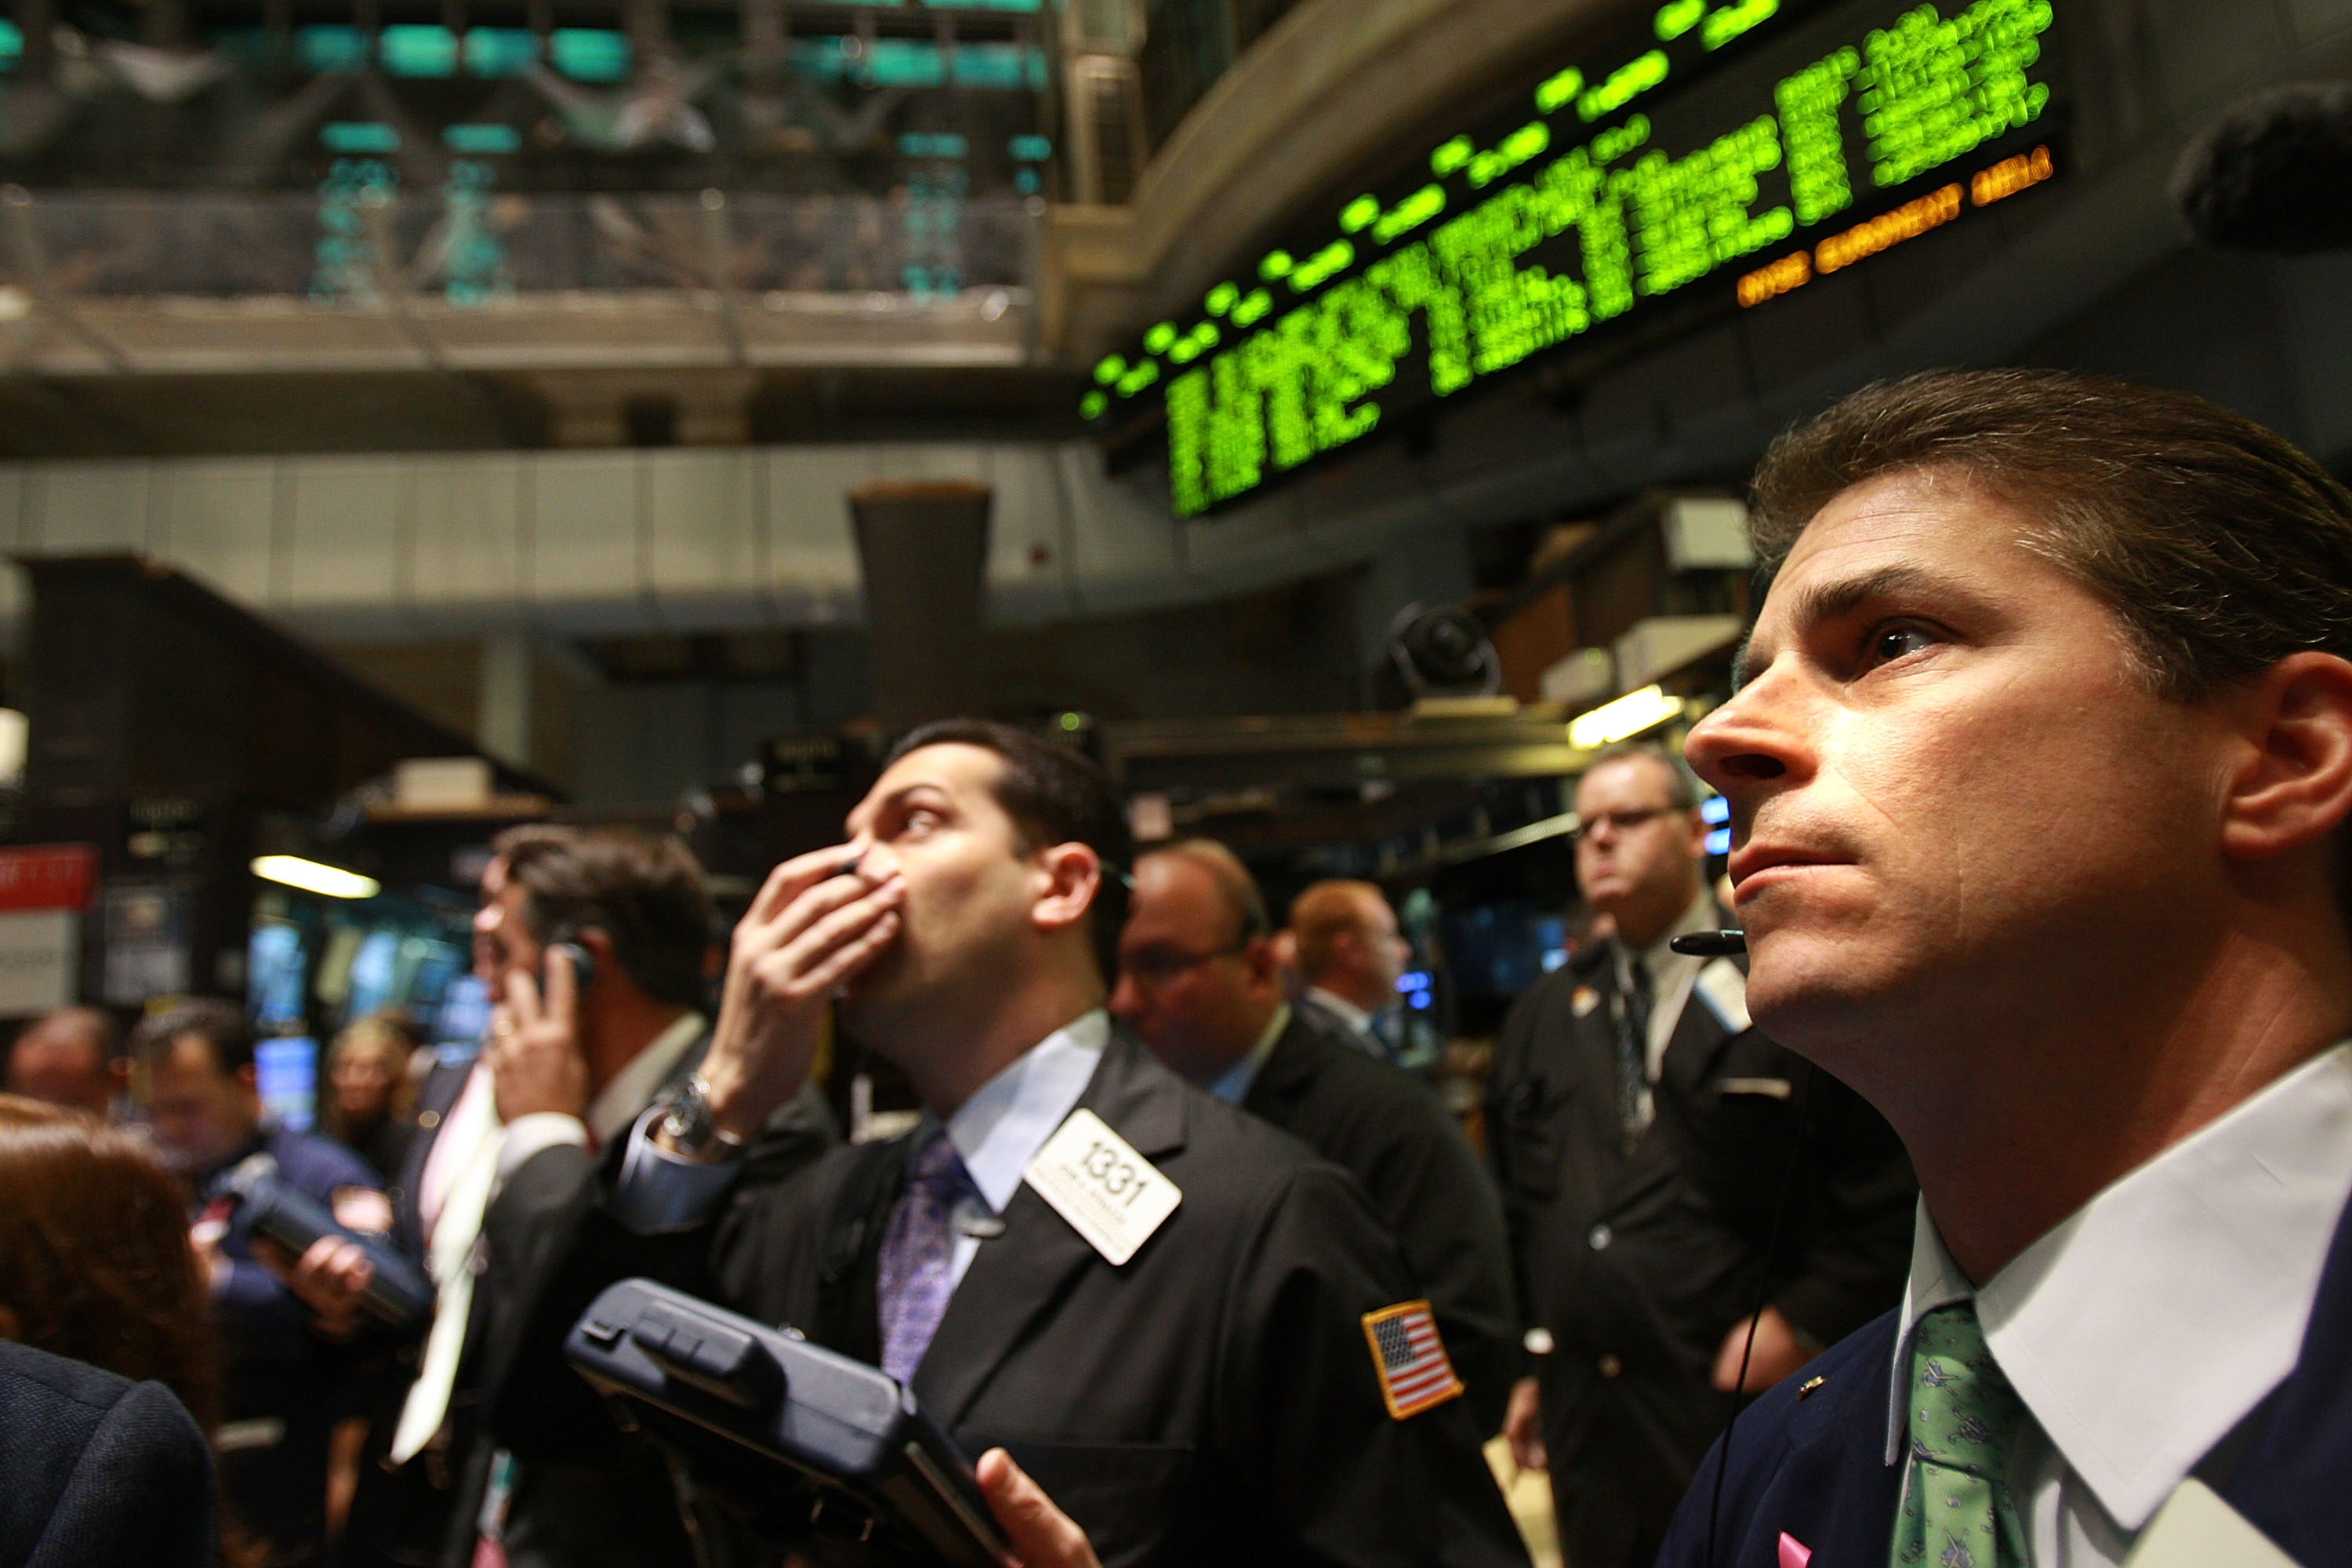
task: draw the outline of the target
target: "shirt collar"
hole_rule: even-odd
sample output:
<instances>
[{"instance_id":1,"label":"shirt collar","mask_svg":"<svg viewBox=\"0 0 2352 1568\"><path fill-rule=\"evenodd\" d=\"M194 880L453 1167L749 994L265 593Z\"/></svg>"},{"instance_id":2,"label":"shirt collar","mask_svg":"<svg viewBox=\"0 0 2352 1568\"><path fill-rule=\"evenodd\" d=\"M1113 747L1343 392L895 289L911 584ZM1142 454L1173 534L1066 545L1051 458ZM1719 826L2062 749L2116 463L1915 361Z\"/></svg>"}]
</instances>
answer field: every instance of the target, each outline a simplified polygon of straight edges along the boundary
<instances>
[{"instance_id":1,"label":"shirt collar","mask_svg":"<svg viewBox=\"0 0 2352 1568\"><path fill-rule=\"evenodd\" d=\"M947 1120L945 1126L978 1193L992 1211L1001 1213L1019 1187L1028 1164L1074 1109L1093 1077L1110 1038L1109 1015L1097 1007L1052 1034L995 1075ZM926 1117L927 1127L918 1139L918 1147L940 1125Z\"/></svg>"},{"instance_id":2,"label":"shirt collar","mask_svg":"<svg viewBox=\"0 0 2352 1568\"><path fill-rule=\"evenodd\" d=\"M1369 1032L1373 1021L1373 1015L1350 1001L1319 986L1309 986L1304 994L1304 999L1311 1000L1360 1033Z\"/></svg>"},{"instance_id":3,"label":"shirt collar","mask_svg":"<svg viewBox=\"0 0 2352 1568\"><path fill-rule=\"evenodd\" d=\"M1229 1104L1238 1106L1244 1100L1276 1042L1291 1022L1292 1011L1287 1003L1279 1004L1248 1053L1232 1064L1208 1089L1209 1093Z\"/></svg>"},{"instance_id":4,"label":"shirt collar","mask_svg":"<svg viewBox=\"0 0 2352 1568\"><path fill-rule=\"evenodd\" d=\"M2137 1531L2189 1471L2295 1367L2321 1275L2352 1189L2352 1042L2328 1050L2110 1185L1977 1289L1951 1260L1922 1201L1890 1392L1886 1462L1901 1454L1911 1338L1920 1318L1937 1307L1975 1297L1990 1350L2053 1446L2123 1529Z\"/></svg>"},{"instance_id":5,"label":"shirt collar","mask_svg":"<svg viewBox=\"0 0 2352 1568\"><path fill-rule=\"evenodd\" d=\"M1670 944L1675 937L1717 929L1719 923L1714 904L1704 889L1650 947L1638 954L1650 973L1656 994L1664 994L1662 980L1677 964L1697 968L1705 960L1674 952ZM1629 983L1631 954L1622 943L1612 940L1612 944L1620 985Z\"/></svg>"},{"instance_id":6,"label":"shirt collar","mask_svg":"<svg viewBox=\"0 0 2352 1568\"><path fill-rule=\"evenodd\" d=\"M612 1143L644 1110L706 1026L702 1015L689 1009L646 1046L606 1084L587 1108L584 1120L600 1147Z\"/></svg>"}]
</instances>

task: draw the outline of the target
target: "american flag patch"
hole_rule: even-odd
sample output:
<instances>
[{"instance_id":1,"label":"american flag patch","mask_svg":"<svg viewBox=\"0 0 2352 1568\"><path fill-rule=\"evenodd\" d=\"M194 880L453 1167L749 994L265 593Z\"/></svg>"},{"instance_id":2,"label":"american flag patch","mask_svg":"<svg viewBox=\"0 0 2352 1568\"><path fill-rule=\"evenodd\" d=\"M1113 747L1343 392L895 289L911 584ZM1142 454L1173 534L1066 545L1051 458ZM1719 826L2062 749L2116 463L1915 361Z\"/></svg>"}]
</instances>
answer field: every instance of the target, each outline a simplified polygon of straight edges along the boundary
<instances>
[{"instance_id":1,"label":"american flag patch","mask_svg":"<svg viewBox=\"0 0 2352 1568\"><path fill-rule=\"evenodd\" d=\"M1388 1409L1394 1419L1402 1420L1462 1394L1464 1386L1452 1367L1434 1321L1430 1303L1426 1300L1406 1302L1365 1314L1361 1319Z\"/></svg>"}]
</instances>

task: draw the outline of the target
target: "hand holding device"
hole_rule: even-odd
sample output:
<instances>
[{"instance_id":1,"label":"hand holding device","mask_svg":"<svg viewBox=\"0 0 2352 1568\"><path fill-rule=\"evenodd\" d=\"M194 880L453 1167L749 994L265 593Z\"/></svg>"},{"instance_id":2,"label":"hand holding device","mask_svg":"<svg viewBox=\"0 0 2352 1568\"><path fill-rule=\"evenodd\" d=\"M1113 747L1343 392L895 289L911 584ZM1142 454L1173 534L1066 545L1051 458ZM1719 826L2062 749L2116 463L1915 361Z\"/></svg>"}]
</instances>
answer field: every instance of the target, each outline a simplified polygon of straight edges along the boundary
<instances>
[{"instance_id":1,"label":"hand holding device","mask_svg":"<svg viewBox=\"0 0 2352 1568\"><path fill-rule=\"evenodd\" d=\"M822 1563L836 1561L912 1568L1014 1568L1015 1560L982 1487L955 1445L902 1385L877 1369L649 1280L629 1279L604 1290L566 1337L565 1355L627 1426L646 1431L761 1540ZM1048 1557L1037 1568L1079 1568L1077 1559Z\"/></svg>"},{"instance_id":2,"label":"hand holding device","mask_svg":"<svg viewBox=\"0 0 2352 1568\"><path fill-rule=\"evenodd\" d=\"M547 949L544 990L527 971L518 970L506 977L504 994L493 1014L489 1059L493 1070L499 1115L506 1122L540 1111L583 1116L589 1100L588 1068L580 1038L579 1004L594 974L593 958L576 942L552 942Z\"/></svg>"},{"instance_id":3,"label":"hand holding device","mask_svg":"<svg viewBox=\"0 0 2352 1568\"><path fill-rule=\"evenodd\" d=\"M380 1237L362 1235L339 1224L329 1210L282 1180L273 1156L257 1152L232 1169L218 1190L234 1199L248 1217L251 1232L300 1260L320 1242L330 1237L358 1247L365 1256L367 1273L357 1292L360 1309L396 1330L421 1325L432 1310L435 1292L423 1272Z\"/></svg>"}]
</instances>

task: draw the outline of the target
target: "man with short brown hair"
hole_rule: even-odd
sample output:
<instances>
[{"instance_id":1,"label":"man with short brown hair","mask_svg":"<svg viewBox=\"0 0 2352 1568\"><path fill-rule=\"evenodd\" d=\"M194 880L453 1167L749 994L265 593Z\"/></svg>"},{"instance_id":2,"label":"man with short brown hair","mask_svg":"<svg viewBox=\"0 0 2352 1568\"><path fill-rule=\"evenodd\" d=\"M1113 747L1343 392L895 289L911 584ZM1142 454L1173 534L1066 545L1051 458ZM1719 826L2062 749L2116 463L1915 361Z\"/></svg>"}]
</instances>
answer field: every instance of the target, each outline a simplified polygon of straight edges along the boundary
<instances>
[{"instance_id":1,"label":"man with short brown hair","mask_svg":"<svg viewBox=\"0 0 2352 1568\"><path fill-rule=\"evenodd\" d=\"M1120 943L1121 965L1108 1007L1181 1077L1286 1131L1356 1176L1400 1245L1434 1317L1484 1435L1499 1429L1517 1363L1517 1323L1501 1211L1460 1126L1427 1087L1385 1061L1371 1058L1307 1006L1285 1002L1263 901L1245 866L1222 843L1194 838L1155 849L1138 860L1131 910Z\"/></svg>"},{"instance_id":2,"label":"man with short brown hair","mask_svg":"<svg viewBox=\"0 0 2352 1568\"><path fill-rule=\"evenodd\" d=\"M1706 839L1691 778L1656 744L1625 744L1601 752L1576 784L1576 874L1586 900L1613 921L1613 934L1581 952L1519 999L1503 1027L1487 1095L1488 1143L1509 1222L1534 1371L1515 1394L1507 1429L1522 1464L1549 1469L1565 1554L1581 1568L1647 1568L1696 1468L1735 1407L1736 1391L1766 1387L1896 1299L1912 1203L1911 1181L1891 1131L1867 1106L1750 1025L1738 963L1675 952L1671 940L1726 923L1702 882Z\"/></svg>"},{"instance_id":3,"label":"man with short brown hair","mask_svg":"<svg viewBox=\"0 0 2352 1568\"><path fill-rule=\"evenodd\" d=\"M2049 371L1937 373L1864 391L1776 442L1757 479L1757 537L1776 574L1745 653L1738 693L1692 731L1688 758L1730 801L1736 900L1751 954L1748 1002L1759 1022L1868 1096L1902 1134L1923 1189L1906 1300L1743 1416L1698 1477L1662 1560L1671 1565L1965 1562L1977 1566L2338 1563L2352 1534L2352 927L2346 907L2347 816L2352 816L2352 494L2279 437L2194 398Z\"/></svg>"},{"instance_id":4,"label":"man with short brown hair","mask_svg":"<svg viewBox=\"0 0 2352 1568\"><path fill-rule=\"evenodd\" d=\"M1393 1039L1381 1037L1384 1026L1392 1034L1398 1006L1398 984L1411 957L1411 947L1402 934L1395 912L1377 884L1355 879L1327 879L1311 884L1292 901L1287 927L1293 935L1297 970L1304 987L1297 1005L1328 1021L1367 1054L1394 1060Z\"/></svg>"}]
</instances>

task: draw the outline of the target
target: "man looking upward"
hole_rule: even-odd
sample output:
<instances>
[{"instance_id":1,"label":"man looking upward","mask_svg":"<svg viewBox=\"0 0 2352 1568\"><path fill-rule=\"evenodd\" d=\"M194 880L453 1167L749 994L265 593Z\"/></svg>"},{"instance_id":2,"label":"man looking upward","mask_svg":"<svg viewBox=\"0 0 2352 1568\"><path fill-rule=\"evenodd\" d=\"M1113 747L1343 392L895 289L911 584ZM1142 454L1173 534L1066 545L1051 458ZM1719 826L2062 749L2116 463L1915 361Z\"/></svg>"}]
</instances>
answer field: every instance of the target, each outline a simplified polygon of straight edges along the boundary
<instances>
[{"instance_id":1,"label":"man looking upward","mask_svg":"<svg viewBox=\"0 0 2352 1568\"><path fill-rule=\"evenodd\" d=\"M677 1269L681 1283L900 1377L971 1454L1002 1445L1079 1524L1105 1563L1521 1563L1525 1556L1404 1260L1351 1179L1272 1129L1184 1084L1103 1013L1105 958L1119 931L1116 869L1129 849L1119 804L1101 771L1065 748L1005 726L959 720L908 736L848 822L849 842L779 866L735 931L722 1013L700 1075L654 1139L633 1142L614 1205L625 1225L685 1236L706 1271ZM747 1190L713 1223L708 1219L733 1176L730 1149L801 1084L836 991L844 1030L904 1069L928 1115L913 1134L837 1152L792 1179ZM1070 1161L1118 1176L1117 1225L1072 1217ZM612 1273L658 1266L676 1243L651 1233L604 1259Z\"/></svg>"},{"instance_id":2,"label":"man looking upward","mask_svg":"<svg viewBox=\"0 0 2352 1568\"><path fill-rule=\"evenodd\" d=\"M1906 1300L1743 1416L1692 1489L1664 1563L2067 1564L2342 1563L2352 1531L2352 494L2272 433L2191 397L2042 371L1940 373L1865 390L1776 442L1757 475L1754 521L1762 556L1778 569L1743 660L1742 688L1690 735L1688 758L1731 802L1736 897L1752 957L1748 1002L1759 1024L1856 1086L1901 1132L1923 1189Z\"/></svg>"},{"instance_id":3,"label":"man looking upward","mask_svg":"<svg viewBox=\"0 0 2352 1568\"><path fill-rule=\"evenodd\" d=\"M1866 1105L1750 1026L1738 965L1673 953L1671 938L1726 923L1701 883L1705 835L1689 775L1662 749L1636 744L1603 752L1577 784L1576 873L1587 901L1613 921L1614 935L1582 951L1523 997L1506 1022L1488 1089L1487 1135L1508 1218L1537 1373L1515 1392L1507 1429L1521 1464L1549 1469L1565 1552L1579 1568L1647 1568L1699 1461L1731 1412L1734 1389L1766 1387L1898 1298L1912 1198L1910 1179L1892 1134Z\"/></svg>"}]
</instances>

